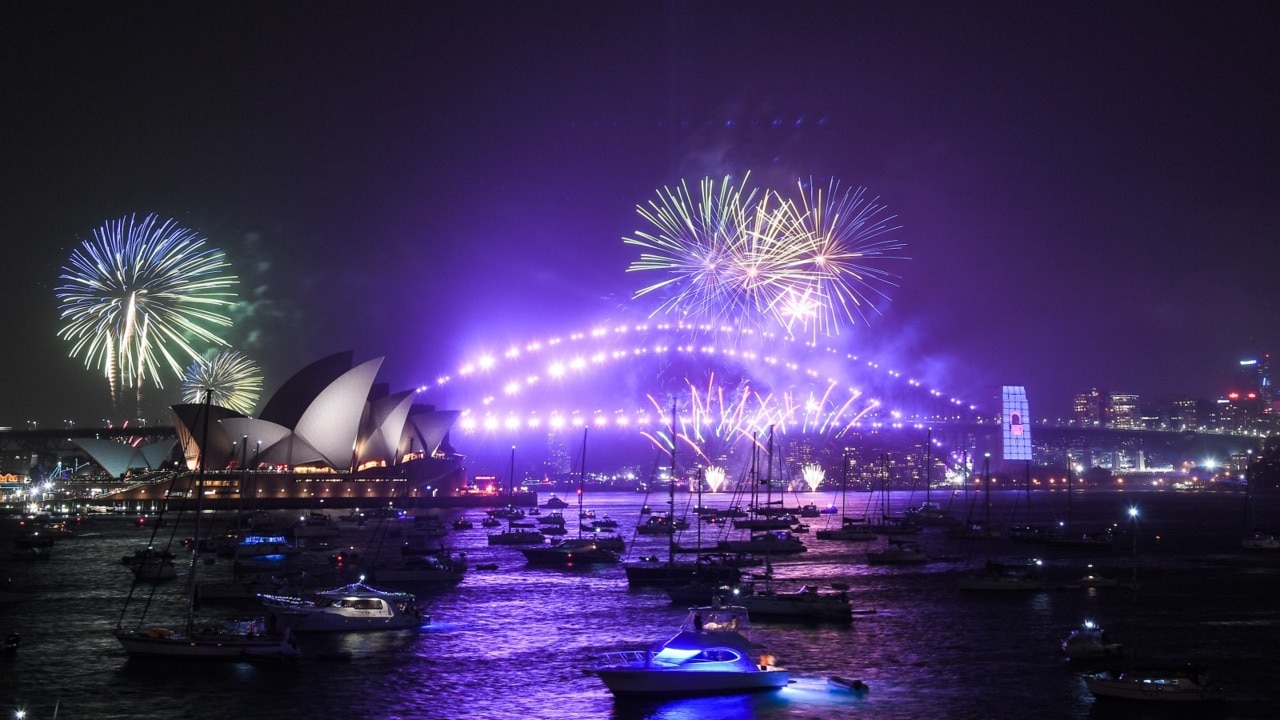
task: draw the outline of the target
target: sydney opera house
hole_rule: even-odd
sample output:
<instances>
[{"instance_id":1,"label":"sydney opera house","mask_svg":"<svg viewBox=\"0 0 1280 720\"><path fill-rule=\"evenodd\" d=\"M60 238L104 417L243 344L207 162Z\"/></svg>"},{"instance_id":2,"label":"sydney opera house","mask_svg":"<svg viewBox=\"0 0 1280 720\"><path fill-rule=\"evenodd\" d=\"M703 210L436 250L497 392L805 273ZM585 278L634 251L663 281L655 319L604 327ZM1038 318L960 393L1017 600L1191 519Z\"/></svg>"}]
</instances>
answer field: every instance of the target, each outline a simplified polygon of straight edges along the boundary
<instances>
[{"instance_id":1,"label":"sydney opera house","mask_svg":"<svg viewBox=\"0 0 1280 720\"><path fill-rule=\"evenodd\" d=\"M143 507L192 503L201 492L203 507L249 507L253 508L413 506L459 504L491 504L499 500L467 492L467 478L459 457L448 444L448 433L459 414L416 403L413 389L394 393L375 381L382 357L353 366L353 353L347 350L316 361L285 381L254 418L208 403L176 405L171 408L177 438L137 447L106 440L78 439L79 446L112 477L135 476L134 484L99 498L101 502Z\"/></svg>"}]
</instances>

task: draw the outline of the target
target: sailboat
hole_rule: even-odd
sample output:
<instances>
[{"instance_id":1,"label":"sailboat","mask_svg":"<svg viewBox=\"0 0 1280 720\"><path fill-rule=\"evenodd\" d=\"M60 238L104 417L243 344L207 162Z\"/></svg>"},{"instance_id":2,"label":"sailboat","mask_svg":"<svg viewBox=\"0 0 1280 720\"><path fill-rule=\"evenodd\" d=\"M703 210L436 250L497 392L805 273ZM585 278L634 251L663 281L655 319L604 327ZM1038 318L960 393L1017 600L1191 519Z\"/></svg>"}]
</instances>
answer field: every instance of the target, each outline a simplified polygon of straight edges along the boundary
<instances>
[{"instance_id":1,"label":"sailboat","mask_svg":"<svg viewBox=\"0 0 1280 720\"><path fill-rule=\"evenodd\" d=\"M775 520L786 518L791 520L781 528L773 527L767 528L762 532L751 532L746 539L722 540L717 543L717 550L724 553L765 555L772 554L780 555L804 552L808 549L803 542L794 536L790 528L795 519L788 513L780 515L766 513L763 518ZM768 463L764 481L766 492L765 509L772 506L773 429L771 426L768 444ZM734 528L742 528L743 525L735 521Z\"/></svg>"},{"instance_id":2,"label":"sailboat","mask_svg":"<svg viewBox=\"0 0 1280 720\"><path fill-rule=\"evenodd\" d=\"M1051 548L1066 550L1111 550L1113 539L1112 531L1108 528L1094 532L1079 532L1072 525L1072 489L1071 485L1072 473L1070 458L1068 456L1066 484L1067 496L1067 521L1053 530L1046 539L1046 544Z\"/></svg>"},{"instance_id":3,"label":"sailboat","mask_svg":"<svg viewBox=\"0 0 1280 720\"><path fill-rule=\"evenodd\" d=\"M931 429L927 434L925 462L925 499L921 506L909 508L905 511L907 517L915 524L925 526L953 526L959 521L946 510L938 502L931 500L931 474L933 462L931 453L932 443Z\"/></svg>"},{"instance_id":4,"label":"sailboat","mask_svg":"<svg viewBox=\"0 0 1280 720\"><path fill-rule=\"evenodd\" d=\"M545 535L537 529L515 527L514 522L525 513L514 507L512 499L514 483L514 475L515 449L513 445L511 455L511 463L509 483L509 506L503 516L507 519L508 525L502 532L488 535L487 540L489 545L541 545L545 540Z\"/></svg>"},{"instance_id":5,"label":"sailboat","mask_svg":"<svg viewBox=\"0 0 1280 720\"><path fill-rule=\"evenodd\" d=\"M675 533L668 533L668 558L664 561L655 558L624 562L623 566L630 588L655 587L662 588L679 587L701 582L720 584L735 584L741 576L741 571L736 567L724 563L707 556L701 556L693 561L676 561ZM676 409L673 397L671 424L670 477L668 493L668 517L674 517L676 474Z\"/></svg>"},{"instance_id":6,"label":"sailboat","mask_svg":"<svg viewBox=\"0 0 1280 720\"><path fill-rule=\"evenodd\" d=\"M756 616L767 616L806 620L829 620L846 621L852 619L852 608L848 592L821 593L816 586L806 585L793 592L779 592L773 588L772 546L765 544L765 587L763 591L755 592L739 597L737 602L747 609L750 614ZM771 482L773 461L773 430L771 427L768 448L769 469L766 473L766 480Z\"/></svg>"},{"instance_id":7,"label":"sailboat","mask_svg":"<svg viewBox=\"0 0 1280 720\"><path fill-rule=\"evenodd\" d=\"M197 572L202 564L200 543L196 541L192 546L186 581L185 617L179 630L147 625L145 608L133 628L125 628L124 618L129 606L128 598L114 630L115 637L129 655L141 657L171 657L201 659L280 659L297 657L300 653L289 632L269 628L267 622L260 618L228 620L220 623L197 624L196 617L199 607ZM197 502L194 537L199 538L204 491L205 459L208 435L210 393L206 391L204 421L199 457L196 490Z\"/></svg>"},{"instance_id":8,"label":"sailboat","mask_svg":"<svg viewBox=\"0 0 1280 720\"><path fill-rule=\"evenodd\" d=\"M837 528L826 528L816 531L815 536L821 540L837 540L865 542L875 540L878 536L871 528L865 516L857 517L852 517L847 514L846 504L849 459L846 455L842 460L841 491L841 504L840 509L841 525Z\"/></svg>"},{"instance_id":9,"label":"sailboat","mask_svg":"<svg viewBox=\"0 0 1280 720\"><path fill-rule=\"evenodd\" d=\"M1255 501L1252 494L1253 482L1251 478L1247 480L1245 496L1245 511L1244 530L1241 540L1241 548L1247 550L1275 550L1280 549L1280 534L1257 528Z\"/></svg>"},{"instance_id":10,"label":"sailboat","mask_svg":"<svg viewBox=\"0 0 1280 720\"><path fill-rule=\"evenodd\" d=\"M594 539L583 537L580 520L578 538L553 540L552 545L526 548L520 549L529 565L569 568L580 568L593 565L614 564L620 562L621 558L616 552L602 547ZM582 507L585 483L585 469L587 429L584 428L582 459L578 492L579 508L579 517L582 518Z\"/></svg>"},{"instance_id":11,"label":"sailboat","mask_svg":"<svg viewBox=\"0 0 1280 720\"><path fill-rule=\"evenodd\" d=\"M962 576L959 580L959 588L964 591L1039 591L1045 589L1041 560L1031 559L1021 564L1004 563L991 559L990 548L991 537L989 535L984 538L987 549L987 557L983 572ZM984 514L983 527L990 527L990 481L989 456L984 466Z\"/></svg>"}]
</instances>

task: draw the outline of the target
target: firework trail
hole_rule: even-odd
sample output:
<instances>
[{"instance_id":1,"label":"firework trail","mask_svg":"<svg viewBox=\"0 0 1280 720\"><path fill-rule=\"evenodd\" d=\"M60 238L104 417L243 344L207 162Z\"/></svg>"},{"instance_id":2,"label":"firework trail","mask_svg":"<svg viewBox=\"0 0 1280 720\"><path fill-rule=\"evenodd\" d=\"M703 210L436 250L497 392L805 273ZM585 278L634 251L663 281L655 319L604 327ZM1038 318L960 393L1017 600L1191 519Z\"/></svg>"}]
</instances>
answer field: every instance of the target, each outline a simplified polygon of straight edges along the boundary
<instances>
[{"instance_id":1,"label":"firework trail","mask_svg":"<svg viewBox=\"0 0 1280 720\"><path fill-rule=\"evenodd\" d=\"M60 277L65 283L54 290L60 304L61 328L58 335L72 343L71 357L82 357L87 367L101 368L110 385L113 403L117 401L120 386L136 386L140 398L142 385L149 379L162 388L159 367L162 362L181 377L183 370L176 354L195 360L201 356L191 343L227 344L212 328L230 326L231 320L220 311L233 305L235 277L224 272L229 265L221 251L208 246L204 238L170 220L161 221L152 213L138 222L133 214L104 224L72 254Z\"/></svg>"},{"instance_id":2,"label":"firework trail","mask_svg":"<svg viewBox=\"0 0 1280 720\"><path fill-rule=\"evenodd\" d=\"M185 402L194 403L204 402L206 392L211 392L211 403L228 408L247 416L251 414L260 398L263 382L260 368L254 361L236 350L224 350L208 360L198 359L187 368L182 381L182 394Z\"/></svg>"}]
</instances>

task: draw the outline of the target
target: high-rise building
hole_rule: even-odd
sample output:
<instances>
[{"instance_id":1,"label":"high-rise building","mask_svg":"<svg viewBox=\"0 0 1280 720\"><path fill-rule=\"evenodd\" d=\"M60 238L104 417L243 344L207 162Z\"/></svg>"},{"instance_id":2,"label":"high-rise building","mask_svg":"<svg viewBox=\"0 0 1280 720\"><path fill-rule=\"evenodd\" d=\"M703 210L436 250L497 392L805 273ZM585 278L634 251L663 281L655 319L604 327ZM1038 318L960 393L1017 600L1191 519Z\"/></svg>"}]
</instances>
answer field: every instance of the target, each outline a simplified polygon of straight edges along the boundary
<instances>
[{"instance_id":1,"label":"high-rise building","mask_svg":"<svg viewBox=\"0 0 1280 720\"><path fill-rule=\"evenodd\" d=\"M1075 425L1082 427L1098 427L1102 425L1103 412L1102 394L1095 388L1075 395L1073 403L1073 421Z\"/></svg>"},{"instance_id":2,"label":"high-rise building","mask_svg":"<svg viewBox=\"0 0 1280 720\"><path fill-rule=\"evenodd\" d=\"M1141 429L1141 418L1139 410L1139 396L1134 394L1118 393L1110 393L1106 409L1107 427L1118 429Z\"/></svg>"},{"instance_id":3,"label":"high-rise building","mask_svg":"<svg viewBox=\"0 0 1280 720\"><path fill-rule=\"evenodd\" d=\"M1197 400L1189 398L1182 398L1172 401L1172 411L1170 415L1170 423L1173 430L1184 431L1194 430L1200 427L1199 404Z\"/></svg>"}]
</instances>

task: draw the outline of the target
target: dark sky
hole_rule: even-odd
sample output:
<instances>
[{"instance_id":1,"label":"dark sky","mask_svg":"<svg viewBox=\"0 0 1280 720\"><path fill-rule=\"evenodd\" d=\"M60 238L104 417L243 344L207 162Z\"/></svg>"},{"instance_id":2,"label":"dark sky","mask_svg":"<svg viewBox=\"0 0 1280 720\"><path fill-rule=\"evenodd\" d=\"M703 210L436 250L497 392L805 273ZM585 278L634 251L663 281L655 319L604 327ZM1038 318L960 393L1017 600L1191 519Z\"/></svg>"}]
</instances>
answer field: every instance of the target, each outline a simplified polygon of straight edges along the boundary
<instances>
[{"instance_id":1,"label":"dark sky","mask_svg":"<svg viewBox=\"0 0 1280 720\"><path fill-rule=\"evenodd\" d=\"M869 188L897 215L911 260L891 267L902 277L881 317L841 335L837 342L896 363L958 396L983 399L1004 383L1028 385L1033 416L1063 416L1073 393L1086 388L1213 399L1226 390L1238 359L1280 350L1279 6L1270 2L870 3L832 2L177 2L15 2L0 4L4 350L0 352L0 425L94 421L111 413L105 384L56 338L58 274L75 246L105 221L131 213L176 217L228 252L250 308L239 313L231 340L265 367L268 393L291 372L332 351L354 349L358 359L386 355L381 378L399 389L428 381L472 345L571 330L623 312L639 282L624 270L636 253L620 239L645 226L634 210L664 185L747 172L761 186L784 188L811 176ZM153 400L174 401L172 377Z\"/></svg>"}]
</instances>

